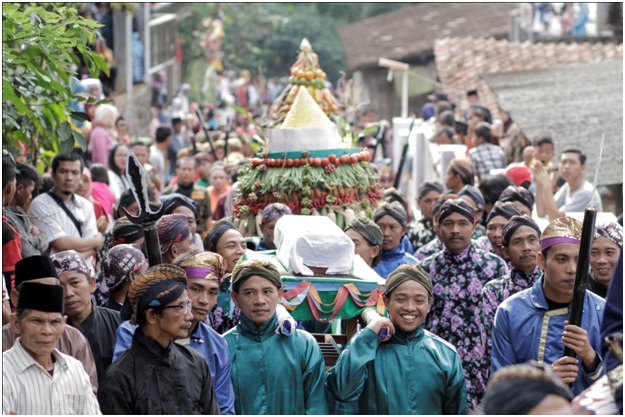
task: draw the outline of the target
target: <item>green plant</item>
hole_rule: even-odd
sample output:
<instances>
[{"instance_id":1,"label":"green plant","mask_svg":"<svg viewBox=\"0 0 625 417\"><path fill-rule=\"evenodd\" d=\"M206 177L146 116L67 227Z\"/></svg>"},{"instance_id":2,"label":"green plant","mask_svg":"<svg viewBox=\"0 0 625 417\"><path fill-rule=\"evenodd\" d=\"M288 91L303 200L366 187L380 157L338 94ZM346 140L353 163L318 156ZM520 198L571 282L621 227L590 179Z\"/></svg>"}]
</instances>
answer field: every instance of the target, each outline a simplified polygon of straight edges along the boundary
<instances>
[{"instance_id":1,"label":"green plant","mask_svg":"<svg viewBox=\"0 0 625 417\"><path fill-rule=\"evenodd\" d=\"M46 157L52 152L69 152L77 144L84 149L87 142L80 132L72 128L72 121L88 120L87 114L72 111L69 105L77 101L87 101L86 97L74 95L70 87L70 81L80 61L78 53L82 57L92 75L96 76L102 71L108 73L108 67L102 58L88 47L96 40L96 29L100 26L96 21L80 17L76 8L54 3L2 3L2 85L3 89L2 104L2 131L4 147L16 147L19 140L32 148L34 161L38 162L38 155L47 150Z\"/></svg>"}]
</instances>

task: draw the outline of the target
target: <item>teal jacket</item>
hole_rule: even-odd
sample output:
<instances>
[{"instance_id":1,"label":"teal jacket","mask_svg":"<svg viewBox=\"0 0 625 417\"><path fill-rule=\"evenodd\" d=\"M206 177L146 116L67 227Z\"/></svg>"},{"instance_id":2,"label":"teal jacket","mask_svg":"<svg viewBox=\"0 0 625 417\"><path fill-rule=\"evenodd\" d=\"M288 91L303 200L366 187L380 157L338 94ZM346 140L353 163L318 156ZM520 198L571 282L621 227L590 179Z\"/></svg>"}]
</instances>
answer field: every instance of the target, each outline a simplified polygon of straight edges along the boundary
<instances>
[{"instance_id":1,"label":"teal jacket","mask_svg":"<svg viewBox=\"0 0 625 417\"><path fill-rule=\"evenodd\" d=\"M467 403L464 377L459 356L453 346L437 336L427 331L422 326L409 335L398 330L387 343L379 343L376 334L370 329L366 328L353 338L340 356L335 366L328 371L326 382L327 388L338 401L351 401L358 400L358 414L425 414L429 415L446 414L467 414Z\"/></svg>"},{"instance_id":2,"label":"teal jacket","mask_svg":"<svg viewBox=\"0 0 625 417\"><path fill-rule=\"evenodd\" d=\"M235 396L235 410L238 415L297 414L313 414L320 415L327 414L327 406L324 389L325 363L319 346L314 338L307 332L300 330L289 336L276 333L278 322L275 313L271 319L259 326L254 323L241 314L239 324L224 335L229 348L232 365L231 373Z\"/></svg>"}]
</instances>

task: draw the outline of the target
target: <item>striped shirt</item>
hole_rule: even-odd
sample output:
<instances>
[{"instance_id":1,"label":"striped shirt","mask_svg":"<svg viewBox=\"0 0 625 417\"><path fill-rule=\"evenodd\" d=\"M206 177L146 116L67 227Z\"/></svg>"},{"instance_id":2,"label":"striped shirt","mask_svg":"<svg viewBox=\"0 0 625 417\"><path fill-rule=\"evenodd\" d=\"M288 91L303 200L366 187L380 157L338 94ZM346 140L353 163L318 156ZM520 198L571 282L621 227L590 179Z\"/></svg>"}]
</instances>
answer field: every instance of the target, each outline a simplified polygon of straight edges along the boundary
<instances>
[{"instance_id":1,"label":"striped shirt","mask_svg":"<svg viewBox=\"0 0 625 417\"><path fill-rule=\"evenodd\" d=\"M30 415L36 414L59 415L97 415L101 414L97 400L92 391L91 384L88 377L79 361L56 350L52 354L55 358L53 375L49 374L22 346L19 337L12 348L3 354L3 370L2 410L5 415L11 412Z\"/></svg>"}]
</instances>

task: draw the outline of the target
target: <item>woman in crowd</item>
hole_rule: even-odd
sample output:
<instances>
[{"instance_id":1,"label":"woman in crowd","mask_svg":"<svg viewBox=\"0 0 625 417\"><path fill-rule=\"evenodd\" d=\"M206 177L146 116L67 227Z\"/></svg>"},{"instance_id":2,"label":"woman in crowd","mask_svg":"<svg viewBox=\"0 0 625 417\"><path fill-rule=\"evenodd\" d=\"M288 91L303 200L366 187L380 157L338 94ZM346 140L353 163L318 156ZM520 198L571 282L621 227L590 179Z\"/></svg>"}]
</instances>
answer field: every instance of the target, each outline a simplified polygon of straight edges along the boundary
<instances>
[{"instance_id":1,"label":"woman in crowd","mask_svg":"<svg viewBox=\"0 0 625 417\"><path fill-rule=\"evenodd\" d=\"M119 201L121 194L129 188L130 184L125 175L128 152L127 146L123 144L118 144L113 147L109 153L108 163L109 171L108 169L109 186L115 197L115 201Z\"/></svg>"}]
</instances>

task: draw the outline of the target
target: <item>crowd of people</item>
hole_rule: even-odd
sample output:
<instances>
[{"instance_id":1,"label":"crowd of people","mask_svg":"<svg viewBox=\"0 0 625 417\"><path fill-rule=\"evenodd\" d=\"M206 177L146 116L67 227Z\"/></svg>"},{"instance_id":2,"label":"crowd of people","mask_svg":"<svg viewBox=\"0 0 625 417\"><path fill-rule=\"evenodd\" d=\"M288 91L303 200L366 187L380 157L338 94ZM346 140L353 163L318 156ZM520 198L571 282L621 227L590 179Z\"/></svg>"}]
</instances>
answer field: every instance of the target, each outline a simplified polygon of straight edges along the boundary
<instances>
[{"instance_id":1,"label":"crowd of people","mask_svg":"<svg viewBox=\"0 0 625 417\"><path fill-rule=\"evenodd\" d=\"M284 286L279 272L271 262L241 259L249 251L275 250L274 227L291 209L280 203L269 204L261 213L259 237L244 237L232 222L237 173L258 150L256 121L218 106L189 102L190 85L184 83L168 106L154 102L149 144L134 138L113 104L100 104L86 110L93 119L86 150L56 155L44 176L22 158L3 152L3 413L32 414L477 414L570 412L569 402L615 365L602 337L616 324L622 326L622 224L613 222L596 225L581 326L569 323L582 224L565 213L582 211L592 199L601 212L601 197L584 178L586 157L581 149L564 148L557 161L554 140L543 135L531 143L504 111L499 125L471 90L469 110L462 116L439 91L422 110L423 118L435 126L432 142L467 144L467 157L450 162L444 182L425 182L416 188L416 212L393 185L394 175L387 160L374 159L385 198L370 217L357 217L344 227L357 255L385 281L383 298L388 315L361 322L361 331L350 339L334 367L326 367L321 349L302 322L296 321L280 303ZM143 206L126 175L129 151L143 168L149 204L164 211L156 224L162 264L150 265L145 229L133 220ZM261 103L247 82L227 92L252 104ZM375 134L362 135L359 144L375 152ZM355 125L365 127L371 112L364 112ZM543 231L531 215L549 219ZM383 327L393 331L384 341L377 336ZM576 357L563 356L564 348L572 349ZM528 391L528 397L516 397L519 391Z\"/></svg>"}]
</instances>

